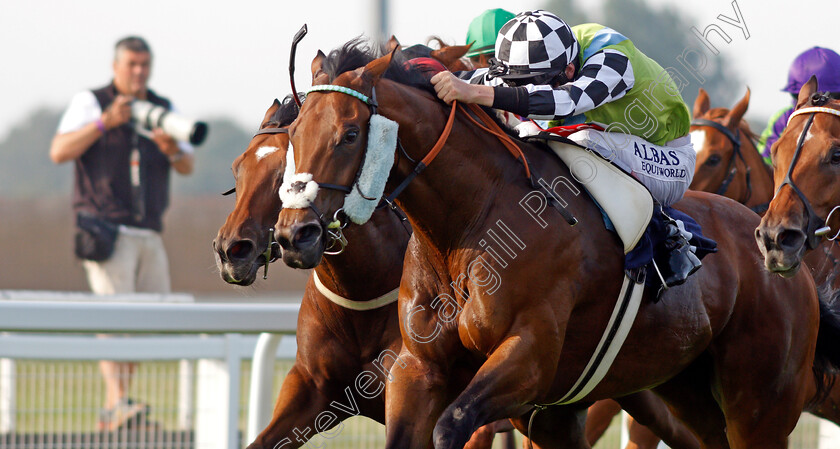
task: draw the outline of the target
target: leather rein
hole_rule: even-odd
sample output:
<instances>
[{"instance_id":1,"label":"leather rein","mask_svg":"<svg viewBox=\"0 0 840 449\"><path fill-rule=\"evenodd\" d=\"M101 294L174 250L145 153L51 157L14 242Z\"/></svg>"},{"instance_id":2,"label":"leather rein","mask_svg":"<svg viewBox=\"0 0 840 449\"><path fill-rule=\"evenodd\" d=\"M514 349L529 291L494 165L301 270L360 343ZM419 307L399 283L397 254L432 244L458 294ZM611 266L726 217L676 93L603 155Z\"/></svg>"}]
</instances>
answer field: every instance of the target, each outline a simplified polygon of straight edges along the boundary
<instances>
[{"instance_id":1,"label":"leather rein","mask_svg":"<svg viewBox=\"0 0 840 449\"><path fill-rule=\"evenodd\" d=\"M739 137L742 133L739 128L736 134L718 122L706 119L693 119L690 124L691 126L710 127L724 134L733 145L733 151L729 159L727 170L727 175L715 193L722 196L725 195L737 172L736 157L741 160L745 168L746 197L738 201L742 204L746 204L751 197L752 192L751 181L751 169L743 156L741 149L741 142ZM769 208L769 202L751 207L749 208L760 215Z\"/></svg>"}]
</instances>

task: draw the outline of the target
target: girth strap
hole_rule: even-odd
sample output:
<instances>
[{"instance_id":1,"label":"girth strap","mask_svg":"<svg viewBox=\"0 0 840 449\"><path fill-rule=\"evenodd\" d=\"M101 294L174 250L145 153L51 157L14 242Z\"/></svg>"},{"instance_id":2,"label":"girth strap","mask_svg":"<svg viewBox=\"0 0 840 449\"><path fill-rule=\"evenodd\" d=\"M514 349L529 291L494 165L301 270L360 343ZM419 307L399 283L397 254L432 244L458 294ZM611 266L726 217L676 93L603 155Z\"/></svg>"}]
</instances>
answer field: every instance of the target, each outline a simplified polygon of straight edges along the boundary
<instances>
[{"instance_id":1,"label":"girth strap","mask_svg":"<svg viewBox=\"0 0 840 449\"><path fill-rule=\"evenodd\" d=\"M606 375L619 352L634 322L639 309L644 288L644 278L638 282L631 280L625 273L623 284L617 302L604 333L587 365L569 392L559 400L549 405L557 405L573 403L582 399L592 391Z\"/></svg>"}]
</instances>

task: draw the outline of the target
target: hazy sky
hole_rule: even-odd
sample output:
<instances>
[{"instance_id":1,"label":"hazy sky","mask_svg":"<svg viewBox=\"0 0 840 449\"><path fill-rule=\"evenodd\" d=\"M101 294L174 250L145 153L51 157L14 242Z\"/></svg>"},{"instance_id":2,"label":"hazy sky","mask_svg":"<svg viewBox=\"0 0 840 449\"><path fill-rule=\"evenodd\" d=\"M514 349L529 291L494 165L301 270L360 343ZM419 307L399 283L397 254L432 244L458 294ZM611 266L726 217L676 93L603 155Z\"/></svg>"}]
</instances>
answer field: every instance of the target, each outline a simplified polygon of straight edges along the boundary
<instances>
[{"instance_id":1,"label":"hazy sky","mask_svg":"<svg viewBox=\"0 0 840 449\"><path fill-rule=\"evenodd\" d=\"M290 93L288 75L290 37L306 22L310 31L298 49L297 87L302 91L309 86L309 63L319 47L325 52L362 33L370 34L374 27L374 0L266 1L231 1L223 2L184 0L130 2L113 0L33 1L0 0L0 139L39 105L63 109L75 92L106 84L111 78L112 47L116 40L128 34L140 34L148 40L155 54L150 87L173 100L182 112L199 119L227 115L249 128L256 128L272 99ZM753 91L749 117L766 117L789 100L778 90L784 85L789 64L798 53L814 44L840 50L840 35L832 25L840 10L837 0L737 0L750 35L748 40L739 29L715 19L720 14L735 18L731 0L649 0L658 5L668 5L685 13L700 31L713 22L719 24L732 40L727 45L717 35L711 38L722 53L728 55ZM469 20L485 9L498 6L515 11L543 6L544 1L392 0L389 14L392 30L404 44L423 42L434 33L453 43L462 43ZM638 33L656 33L657 23L644 30L619 30L631 38ZM713 105L730 106L738 99L712 98ZM589 0L585 3L597 9L602 2ZM677 66L676 61L659 61L664 66ZM688 90L701 86L692 78Z\"/></svg>"}]
</instances>

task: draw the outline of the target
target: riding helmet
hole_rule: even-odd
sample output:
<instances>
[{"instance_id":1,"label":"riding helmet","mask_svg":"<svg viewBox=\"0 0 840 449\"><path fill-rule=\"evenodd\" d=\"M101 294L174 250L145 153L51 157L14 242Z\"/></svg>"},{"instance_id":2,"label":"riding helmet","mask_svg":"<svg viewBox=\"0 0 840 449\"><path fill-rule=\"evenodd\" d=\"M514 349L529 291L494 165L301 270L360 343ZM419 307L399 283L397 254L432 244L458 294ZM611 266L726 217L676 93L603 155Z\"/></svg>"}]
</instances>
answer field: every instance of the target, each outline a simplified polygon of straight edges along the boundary
<instances>
[{"instance_id":1,"label":"riding helmet","mask_svg":"<svg viewBox=\"0 0 840 449\"><path fill-rule=\"evenodd\" d=\"M488 9L474 19L469 26L466 39L466 44L474 43L465 57L471 57L493 53L496 37L499 31L504 24L514 17L515 14L500 8Z\"/></svg>"},{"instance_id":2,"label":"riding helmet","mask_svg":"<svg viewBox=\"0 0 840 449\"><path fill-rule=\"evenodd\" d=\"M798 94L802 86L809 80L812 75L816 75L818 83L818 90L825 92L840 92L840 55L832 50L826 48L814 47L800 54L794 61L791 66L789 72L788 82L783 91L793 94Z\"/></svg>"},{"instance_id":3,"label":"riding helmet","mask_svg":"<svg viewBox=\"0 0 840 449\"><path fill-rule=\"evenodd\" d=\"M538 75L553 73L561 73L569 63L578 61L579 45L570 27L555 14L542 10L520 12L502 27L497 37L495 45L496 58L505 68L504 73L499 76L506 81L531 78Z\"/></svg>"}]
</instances>

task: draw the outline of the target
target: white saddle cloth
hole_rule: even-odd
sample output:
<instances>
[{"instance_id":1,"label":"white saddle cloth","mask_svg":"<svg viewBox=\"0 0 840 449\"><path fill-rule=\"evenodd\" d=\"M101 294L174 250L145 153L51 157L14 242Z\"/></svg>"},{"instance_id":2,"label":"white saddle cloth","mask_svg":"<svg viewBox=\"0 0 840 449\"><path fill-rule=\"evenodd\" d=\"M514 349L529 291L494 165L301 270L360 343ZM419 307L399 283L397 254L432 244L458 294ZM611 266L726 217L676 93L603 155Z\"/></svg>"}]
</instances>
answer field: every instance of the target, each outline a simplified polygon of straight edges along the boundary
<instances>
[{"instance_id":1,"label":"white saddle cloth","mask_svg":"<svg viewBox=\"0 0 840 449\"><path fill-rule=\"evenodd\" d=\"M610 218L623 244L625 254L632 250L641 238L652 216L653 210L653 200L650 193L642 184L614 165L606 161L601 157L585 149L559 142L549 141L549 145L560 158L567 164L576 180L583 184L589 193L599 204Z\"/></svg>"}]
</instances>

